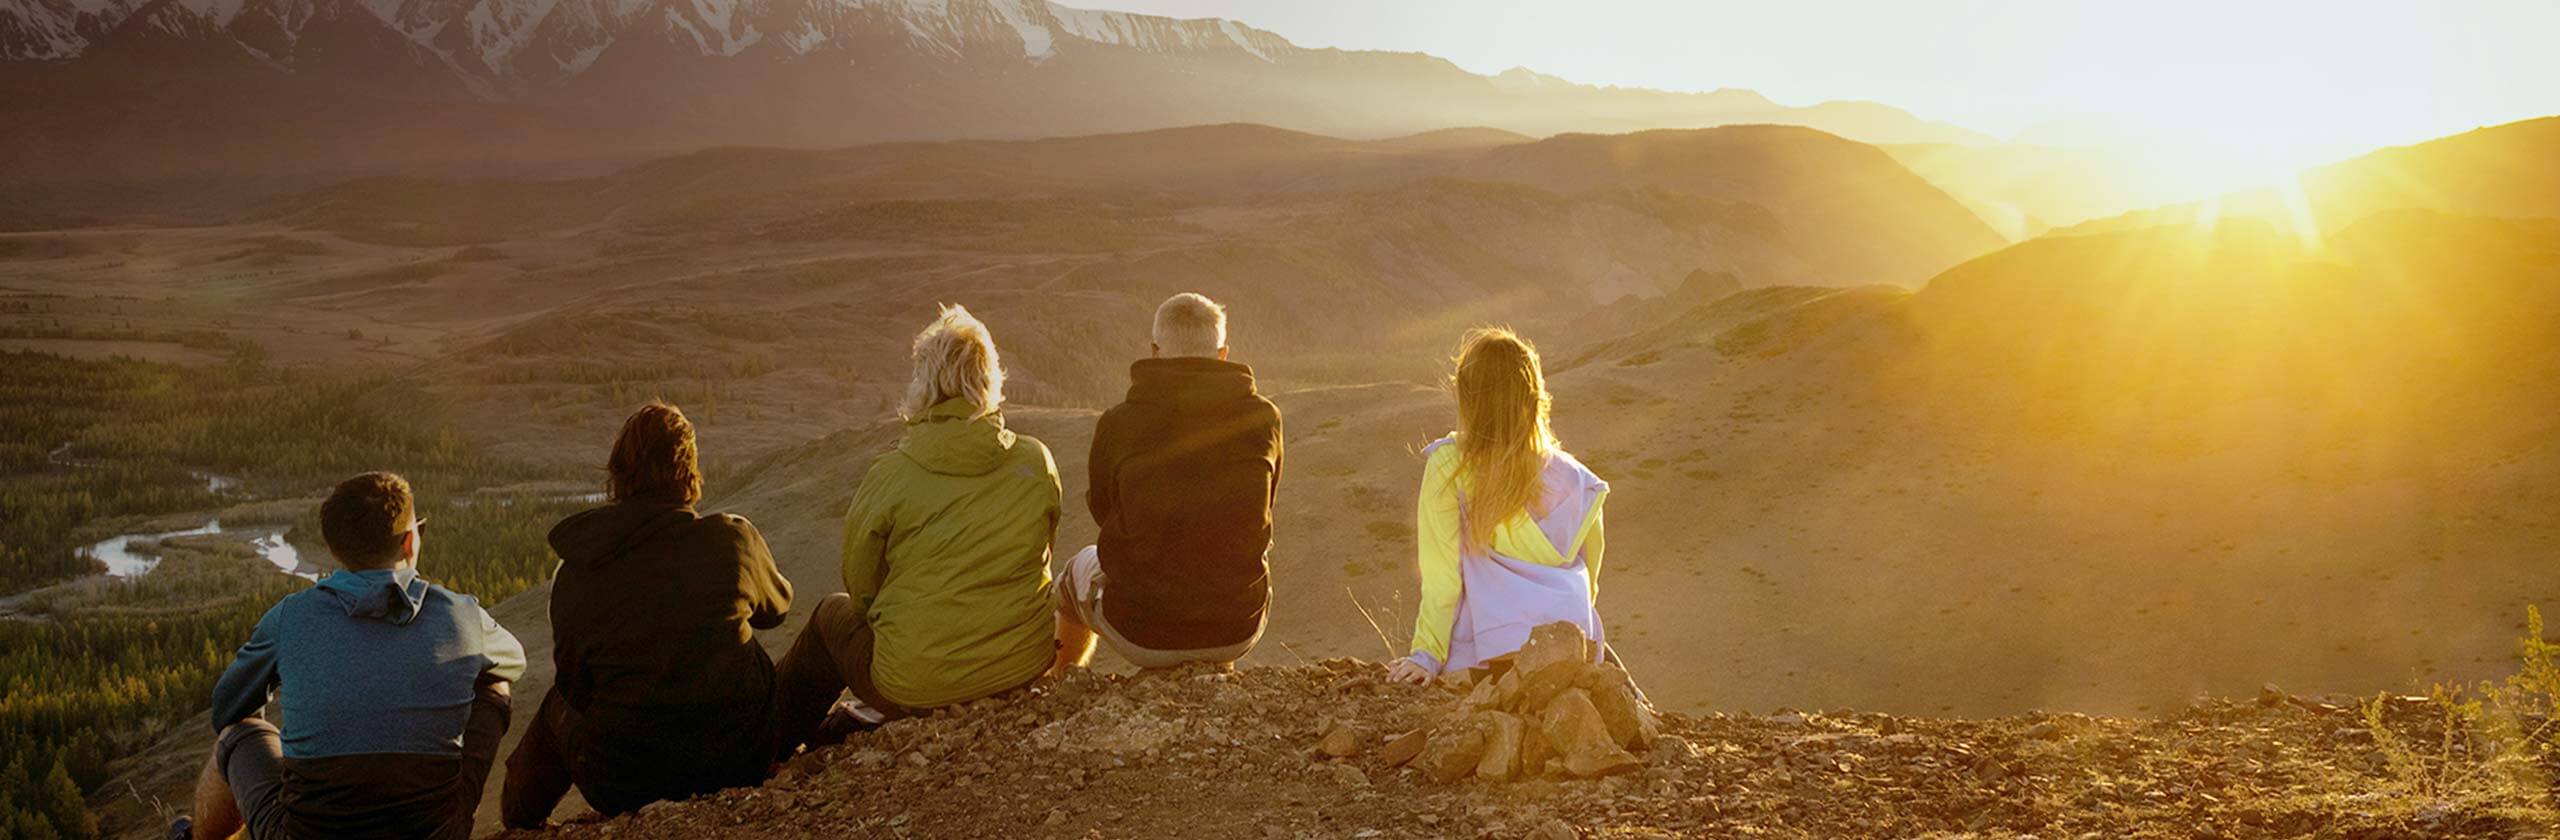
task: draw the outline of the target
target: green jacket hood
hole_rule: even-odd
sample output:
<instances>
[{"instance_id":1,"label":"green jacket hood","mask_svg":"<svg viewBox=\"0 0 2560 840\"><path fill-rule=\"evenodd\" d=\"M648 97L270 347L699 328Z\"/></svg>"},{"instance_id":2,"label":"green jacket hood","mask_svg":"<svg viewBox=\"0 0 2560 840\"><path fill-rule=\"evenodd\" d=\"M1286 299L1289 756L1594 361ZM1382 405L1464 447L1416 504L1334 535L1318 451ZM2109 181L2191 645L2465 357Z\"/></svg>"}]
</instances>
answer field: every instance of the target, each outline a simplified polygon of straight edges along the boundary
<instances>
[{"instance_id":1,"label":"green jacket hood","mask_svg":"<svg viewBox=\"0 0 2560 840\"><path fill-rule=\"evenodd\" d=\"M978 476L990 473L1007 463L1018 437L1005 427L1000 412L974 417L975 408L965 400L951 399L937 404L909 420L898 450L926 470L938 474L961 476Z\"/></svg>"}]
</instances>

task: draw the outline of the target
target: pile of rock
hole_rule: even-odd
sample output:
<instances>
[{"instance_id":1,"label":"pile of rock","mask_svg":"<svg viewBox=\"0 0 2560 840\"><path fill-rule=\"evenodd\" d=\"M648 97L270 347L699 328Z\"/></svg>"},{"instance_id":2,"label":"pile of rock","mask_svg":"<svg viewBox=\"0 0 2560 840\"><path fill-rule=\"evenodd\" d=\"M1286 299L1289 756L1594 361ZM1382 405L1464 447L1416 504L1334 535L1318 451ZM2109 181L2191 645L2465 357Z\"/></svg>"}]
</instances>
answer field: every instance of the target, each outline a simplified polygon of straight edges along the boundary
<instances>
[{"instance_id":1,"label":"pile of rock","mask_svg":"<svg viewBox=\"0 0 2560 840\"><path fill-rule=\"evenodd\" d=\"M1535 628L1508 670L1496 677L1463 685L1468 692L1438 723L1393 738L1383 750L1389 765L1411 764L1436 781L1453 782L1471 775L1494 782L1536 776L1598 777L1634 771L1643 765L1630 751L1647 749L1660 732L1655 714L1620 665L1598 662L1593 645L1574 624L1558 622Z\"/></svg>"}]
</instances>

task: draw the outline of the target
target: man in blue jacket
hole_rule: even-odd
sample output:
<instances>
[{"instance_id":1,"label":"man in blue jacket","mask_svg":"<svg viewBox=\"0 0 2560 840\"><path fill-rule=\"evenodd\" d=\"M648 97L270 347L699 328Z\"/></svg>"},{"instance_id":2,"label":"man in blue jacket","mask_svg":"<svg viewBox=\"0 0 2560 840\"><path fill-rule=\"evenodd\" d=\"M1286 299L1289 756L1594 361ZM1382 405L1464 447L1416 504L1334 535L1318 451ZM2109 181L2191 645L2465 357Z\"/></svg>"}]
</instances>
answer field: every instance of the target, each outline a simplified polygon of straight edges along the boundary
<instances>
[{"instance_id":1,"label":"man in blue jacket","mask_svg":"<svg viewBox=\"0 0 2560 840\"><path fill-rule=\"evenodd\" d=\"M509 718L509 684L523 673L523 646L473 600L418 577L422 521L415 516L409 483L397 475L375 471L342 482L320 508L324 540L344 570L281 600L264 615L214 689L212 719L220 738L195 792L193 833L196 838L228 838L245 826L256 840L327 837L467 839L481 792ZM284 730L258 716L272 695L281 707Z\"/></svg>"}]
</instances>

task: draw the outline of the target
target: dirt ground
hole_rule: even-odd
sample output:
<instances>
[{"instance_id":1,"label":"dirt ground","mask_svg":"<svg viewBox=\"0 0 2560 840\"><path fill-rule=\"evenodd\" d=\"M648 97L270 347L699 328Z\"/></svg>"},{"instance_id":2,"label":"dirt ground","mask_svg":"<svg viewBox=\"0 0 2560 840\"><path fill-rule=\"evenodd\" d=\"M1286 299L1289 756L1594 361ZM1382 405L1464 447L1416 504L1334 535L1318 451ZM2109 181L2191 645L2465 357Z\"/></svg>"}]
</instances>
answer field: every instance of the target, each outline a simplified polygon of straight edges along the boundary
<instances>
[{"instance_id":1,"label":"dirt ground","mask_svg":"<svg viewBox=\"0 0 2560 840\"><path fill-rule=\"evenodd\" d=\"M1012 838L1180 837L1247 838L2055 837L2540 837L2552 828L2548 791L2494 794L2484 785L2420 795L2396 781L2356 706L2269 693L2253 702L2207 701L2152 720L2041 713L1987 720L1951 720L1836 711L1743 715L1667 715L1638 772L1599 779L1435 783L1415 768L1390 766L1381 753L1384 740L1427 724L1460 703L1456 688L1387 685L1375 664L1329 659L1313 665L1220 671L1203 667L1125 677L1090 673L853 737L847 743L802 754L763 788L732 790L607 821L589 819L503 838ZM1359 752L1337 760L1319 751L1319 733L1339 723L1361 734ZM2429 719L2424 702L2406 699L2389 707L2394 729Z\"/></svg>"}]
</instances>

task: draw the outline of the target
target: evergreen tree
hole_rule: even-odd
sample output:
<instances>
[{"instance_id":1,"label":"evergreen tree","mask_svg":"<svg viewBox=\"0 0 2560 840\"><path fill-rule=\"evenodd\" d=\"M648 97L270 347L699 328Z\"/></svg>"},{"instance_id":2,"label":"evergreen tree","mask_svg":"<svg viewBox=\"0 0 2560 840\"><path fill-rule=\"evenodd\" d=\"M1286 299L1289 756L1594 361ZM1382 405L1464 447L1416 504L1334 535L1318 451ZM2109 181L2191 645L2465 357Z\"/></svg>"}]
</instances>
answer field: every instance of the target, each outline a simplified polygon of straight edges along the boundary
<instances>
[{"instance_id":1,"label":"evergreen tree","mask_svg":"<svg viewBox=\"0 0 2560 840\"><path fill-rule=\"evenodd\" d=\"M9 817L8 824L10 834L19 840L64 840L48 821L38 815L24 811L19 811Z\"/></svg>"},{"instance_id":2,"label":"evergreen tree","mask_svg":"<svg viewBox=\"0 0 2560 840\"><path fill-rule=\"evenodd\" d=\"M4 768L0 768L0 828L10 825L7 818L21 811L24 804L33 798L34 786L25 768L23 755L13 755Z\"/></svg>"},{"instance_id":3,"label":"evergreen tree","mask_svg":"<svg viewBox=\"0 0 2560 840\"><path fill-rule=\"evenodd\" d=\"M57 759L46 776L32 804L41 809L58 836L64 840L90 840L96 835L96 820L87 809L82 791L72 780L65 766Z\"/></svg>"}]
</instances>

